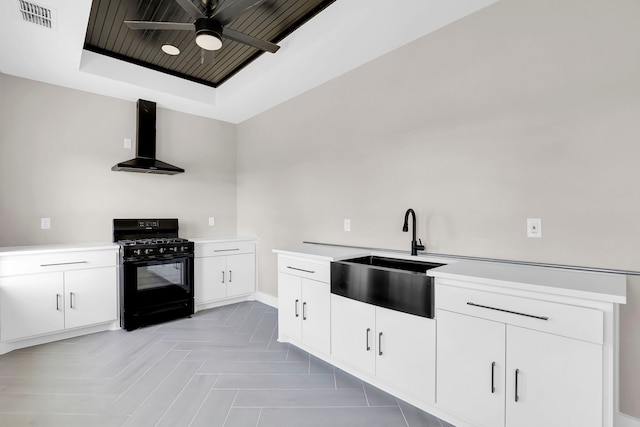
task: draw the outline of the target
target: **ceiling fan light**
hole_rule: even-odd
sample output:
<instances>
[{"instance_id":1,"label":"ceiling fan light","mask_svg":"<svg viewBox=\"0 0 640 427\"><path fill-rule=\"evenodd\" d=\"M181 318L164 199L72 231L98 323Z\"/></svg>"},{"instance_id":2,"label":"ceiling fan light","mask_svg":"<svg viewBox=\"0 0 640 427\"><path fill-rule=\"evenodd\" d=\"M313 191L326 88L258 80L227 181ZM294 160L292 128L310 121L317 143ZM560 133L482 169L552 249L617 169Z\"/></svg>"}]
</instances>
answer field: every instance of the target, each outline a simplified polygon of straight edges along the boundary
<instances>
[{"instance_id":1,"label":"ceiling fan light","mask_svg":"<svg viewBox=\"0 0 640 427\"><path fill-rule=\"evenodd\" d=\"M203 49L212 51L220 49L222 46L222 26L214 20L209 18L200 18L195 21L196 37L196 44Z\"/></svg>"},{"instance_id":2,"label":"ceiling fan light","mask_svg":"<svg viewBox=\"0 0 640 427\"><path fill-rule=\"evenodd\" d=\"M169 44L164 44L161 48L164 53L174 56L180 54L180 50L176 46Z\"/></svg>"},{"instance_id":3,"label":"ceiling fan light","mask_svg":"<svg viewBox=\"0 0 640 427\"><path fill-rule=\"evenodd\" d=\"M222 42L218 35L210 33L201 33L196 36L196 44L203 49L212 51L219 50L222 46Z\"/></svg>"}]
</instances>

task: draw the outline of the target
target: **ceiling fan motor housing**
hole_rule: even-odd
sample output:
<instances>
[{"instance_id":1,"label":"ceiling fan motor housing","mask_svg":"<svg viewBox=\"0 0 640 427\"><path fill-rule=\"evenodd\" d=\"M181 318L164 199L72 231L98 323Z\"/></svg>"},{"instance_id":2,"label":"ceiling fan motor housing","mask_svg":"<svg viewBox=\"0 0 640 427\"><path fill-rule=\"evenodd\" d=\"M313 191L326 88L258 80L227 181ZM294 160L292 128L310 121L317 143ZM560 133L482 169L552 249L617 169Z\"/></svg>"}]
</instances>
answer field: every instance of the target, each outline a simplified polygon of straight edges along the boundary
<instances>
[{"instance_id":1,"label":"ceiling fan motor housing","mask_svg":"<svg viewBox=\"0 0 640 427\"><path fill-rule=\"evenodd\" d=\"M223 28L221 24L211 18L199 18L194 22L195 28L196 40L198 40L199 36L213 36L217 38L221 43Z\"/></svg>"}]
</instances>

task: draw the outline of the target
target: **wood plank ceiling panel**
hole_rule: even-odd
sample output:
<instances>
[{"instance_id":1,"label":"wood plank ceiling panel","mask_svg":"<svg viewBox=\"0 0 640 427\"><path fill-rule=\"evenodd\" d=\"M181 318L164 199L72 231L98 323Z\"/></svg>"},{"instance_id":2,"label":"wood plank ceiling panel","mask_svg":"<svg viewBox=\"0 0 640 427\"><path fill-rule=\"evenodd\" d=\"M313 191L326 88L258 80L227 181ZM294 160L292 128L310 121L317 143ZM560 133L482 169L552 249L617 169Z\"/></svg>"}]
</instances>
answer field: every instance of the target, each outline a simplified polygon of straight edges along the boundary
<instances>
[{"instance_id":1,"label":"wood plank ceiling panel","mask_svg":"<svg viewBox=\"0 0 640 427\"><path fill-rule=\"evenodd\" d=\"M217 87L265 52L242 43L224 39L222 48L214 52L201 50L195 43L195 31L133 30L124 24L124 20L156 21L190 23L195 20L173 0L93 0L85 38L85 49L210 86ZM226 26L230 28L263 40L277 43L336 0L266 0L261 4L251 9ZM166 55L161 49L162 44L172 44L180 49L180 54L176 56ZM220 9L230 6L235 0L220 0ZM204 13L205 9L201 0L190 0Z\"/></svg>"}]
</instances>

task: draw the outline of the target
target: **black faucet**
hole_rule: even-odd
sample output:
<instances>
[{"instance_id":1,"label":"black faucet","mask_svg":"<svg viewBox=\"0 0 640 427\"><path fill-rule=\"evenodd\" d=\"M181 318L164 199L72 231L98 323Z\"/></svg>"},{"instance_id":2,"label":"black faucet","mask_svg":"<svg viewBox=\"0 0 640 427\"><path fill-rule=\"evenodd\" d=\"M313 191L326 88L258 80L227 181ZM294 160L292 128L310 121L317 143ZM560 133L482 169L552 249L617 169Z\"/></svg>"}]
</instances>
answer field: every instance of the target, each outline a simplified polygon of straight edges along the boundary
<instances>
[{"instance_id":1,"label":"black faucet","mask_svg":"<svg viewBox=\"0 0 640 427\"><path fill-rule=\"evenodd\" d=\"M405 214L404 223L402 231L404 232L408 232L408 218L410 213L412 216L412 222L413 230L411 246L411 255L417 255L417 250L423 250L426 248L422 244L421 239L419 239L419 244L416 240L416 217L415 213L413 209L408 209Z\"/></svg>"}]
</instances>

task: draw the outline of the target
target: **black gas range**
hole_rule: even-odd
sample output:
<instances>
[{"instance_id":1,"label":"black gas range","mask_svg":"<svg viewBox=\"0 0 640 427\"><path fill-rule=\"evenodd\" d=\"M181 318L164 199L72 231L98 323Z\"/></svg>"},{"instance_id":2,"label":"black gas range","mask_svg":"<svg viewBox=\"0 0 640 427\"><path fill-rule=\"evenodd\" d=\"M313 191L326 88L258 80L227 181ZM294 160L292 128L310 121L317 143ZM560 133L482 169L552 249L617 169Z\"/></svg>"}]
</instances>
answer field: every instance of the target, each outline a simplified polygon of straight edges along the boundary
<instances>
[{"instance_id":1,"label":"black gas range","mask_svg":"<svg viewBox=\"0 0 640 427\"><path fill-rule=\"evenodd\" d=\"M120 245L120 276L121 326L126 330L192 315L194 310L194 294L193 275L194 243L178 236L178 219L114 219L113 227L114 233L114 241Z\"/></svg>"}]
</instances>

